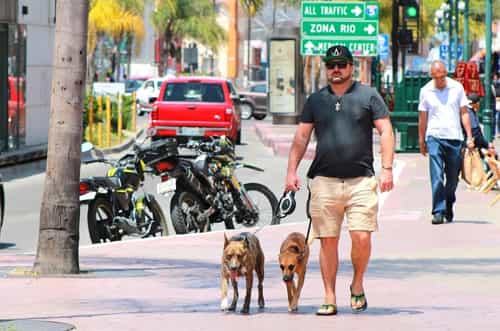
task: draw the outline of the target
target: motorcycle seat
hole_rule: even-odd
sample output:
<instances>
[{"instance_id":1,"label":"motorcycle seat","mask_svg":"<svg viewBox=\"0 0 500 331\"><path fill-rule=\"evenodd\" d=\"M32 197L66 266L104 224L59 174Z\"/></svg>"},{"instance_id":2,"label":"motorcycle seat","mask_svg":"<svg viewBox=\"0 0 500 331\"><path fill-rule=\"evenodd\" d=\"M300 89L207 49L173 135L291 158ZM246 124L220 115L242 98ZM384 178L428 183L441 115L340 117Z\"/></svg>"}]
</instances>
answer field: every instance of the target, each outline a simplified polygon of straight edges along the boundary
<instances>
[{"instance_id":1,"label":"motorcycle seat","mask_svg":"<svg viewBox=\"0 0 500 331\"><path fill-rule=\"evenodd\" d=\"M121 187L121 182L120 178L116 177L91 177L91 178L97 186L109 187L109 188L113 189L117 189Z\"/></svg>"}]
</instances>

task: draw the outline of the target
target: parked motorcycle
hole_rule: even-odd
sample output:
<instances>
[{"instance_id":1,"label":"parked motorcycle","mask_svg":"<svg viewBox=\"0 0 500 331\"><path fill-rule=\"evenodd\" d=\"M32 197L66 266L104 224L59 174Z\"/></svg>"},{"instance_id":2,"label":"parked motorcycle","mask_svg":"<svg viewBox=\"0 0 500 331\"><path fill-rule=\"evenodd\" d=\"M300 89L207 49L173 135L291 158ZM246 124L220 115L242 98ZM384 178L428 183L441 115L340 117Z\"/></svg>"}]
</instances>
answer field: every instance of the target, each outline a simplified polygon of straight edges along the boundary
<instances>
[{"instance_id":1,"label":"parked motorcycle","mask_svg":"<svg viewBox=\"0 0 500 331\"><path fill-rule=\"evenodd\" d=\"M261 221L267 221L271 224L278 224L279 220L276 216L277 199L271 190L264 185L257 183L247 183L241 184L234 173L234 169L246 168L258 171L265 171L262 169L248 164L237 162L234 153L234 146L227 137L214 138L210 141L190 141L184 145L179 145L197 153L193 160L184 157L180 157L170 160L170 164L161 175L162 182L158 184L158 193L165 195L173 194L170 201L170 212L171 220L177 234L184 234L190 232L205 232L211 230L211 225L215 223L224 222L226 229L233 229L237 226L250 227L254 226Z\"/></svg>"},{"instance_id":2,"label":"parked motorcycle","mask_svg":"<svg viewBox=\"0 0 500 331\"><path fill-rule=\"evenodd\" d=\"M5 195L2 181L2 177L0 174L0 234L2 227L4 218L5 206Z\"/></svg>"},{"instance_id":3,"label":"parked motorcycle","mask_svg":"<svg viewBox=\"0 0 500 331\"><path fill-rule=\"evenodd\" d=\"M162 160L168 158L168 141L159 141L145 147L134 145L134 152L126 154L118 160L114 160L102 158L83 162L87 164L96 163L105 163L111 166L106 175L102 177L88 177L80 180L80 204L88 204L88 212L87 217L89 233L92 243L121 240L124 235L143 237L162 235L168 235L166 219L158 202L152 194L138 191L143 186L145 172L158 173L158 168L162 170Z\"/></svg>"}]
</instances>

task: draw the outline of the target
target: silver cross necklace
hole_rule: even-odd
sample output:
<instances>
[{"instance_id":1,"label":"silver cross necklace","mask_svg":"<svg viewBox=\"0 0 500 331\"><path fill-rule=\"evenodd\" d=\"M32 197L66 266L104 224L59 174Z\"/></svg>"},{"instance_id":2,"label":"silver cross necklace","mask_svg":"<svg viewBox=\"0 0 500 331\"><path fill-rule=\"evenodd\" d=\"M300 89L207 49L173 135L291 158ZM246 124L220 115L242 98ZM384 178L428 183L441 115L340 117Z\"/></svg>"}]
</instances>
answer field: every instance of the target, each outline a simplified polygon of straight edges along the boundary
<instances>
[{"instance_id":1,"label":"silver cross necklace","mask_svg":"<svg viewBox=\"0 0 500 331\"><path fill-rule=\"evenodd\" d=\"M335 111L338 112L341 110L341 98L338 98L336 103L335 106Z\"/></svg>"}]
</instances>

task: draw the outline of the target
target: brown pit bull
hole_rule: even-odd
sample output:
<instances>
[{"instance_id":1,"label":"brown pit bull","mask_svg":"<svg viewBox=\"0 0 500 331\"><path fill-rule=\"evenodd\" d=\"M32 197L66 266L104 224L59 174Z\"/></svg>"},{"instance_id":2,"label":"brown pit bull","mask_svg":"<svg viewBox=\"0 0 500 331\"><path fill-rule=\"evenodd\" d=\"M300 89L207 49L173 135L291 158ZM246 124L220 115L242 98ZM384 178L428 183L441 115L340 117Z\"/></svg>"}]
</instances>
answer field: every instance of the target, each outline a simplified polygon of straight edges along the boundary
<instances>
[{"instance_id":1,"label":"brown pit bull","mask_svg":"<svg viewBox=\"0 0 500 331\"><path fill-rule=\"evenodd\" d=\"M264 256L258 238L252 234L247 232L243 232L238 235L234 236L228 239L224 233L224 247L221 266L221 310L235 311L239 294L237 280L241 276L246 276L246 292L244 304L241 313L249 313L251 294L253 283L253 273L255 269L258 280L258 303L260 309L264 308L263 286L264 272ZM228 303L227 292L229 279L233 287L233 299L230 306Z\"/></svg>"}]
</instances>

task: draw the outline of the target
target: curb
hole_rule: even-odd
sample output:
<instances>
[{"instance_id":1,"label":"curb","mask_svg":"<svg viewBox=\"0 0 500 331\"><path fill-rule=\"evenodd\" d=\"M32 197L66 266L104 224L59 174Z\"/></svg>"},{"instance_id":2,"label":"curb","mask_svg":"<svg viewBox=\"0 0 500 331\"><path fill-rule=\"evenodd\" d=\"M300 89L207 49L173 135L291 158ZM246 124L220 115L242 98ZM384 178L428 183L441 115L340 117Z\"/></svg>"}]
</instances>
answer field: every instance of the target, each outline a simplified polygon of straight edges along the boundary
<instances>
[{"instance_id":1,"label":"curb","mask_svg":"<svg viewBox=\"0 0 500 331\"><path fill-rule=\"evenodd\" d=\"M0 168L19 164L42 160L47 158L47 153L48 147L47 143L42 145L32 146L21 149L3 154L0 154ZM101 154L107 154L118 153L123 151L129 148L133 145L134 141L139 137L146 131L144 127L137 131L134 138L133 136L123 143L119 145L109 148L103 149L99 149L95 148L96 153Z\"/></svg>"},{"instance_id":2,"label":"curb","mask_svg":"<svg viewBox=\"0 0 500 331\"><path fill-rule=\"evenodd\" d=\"M135 137L131 137L126 141L119 145L113 147L102 149L95 148L95 151L99 153L105 154L109 154L118 153L123 151L129 148L134 144L135 140L139 138L144 132L146 128L142 127L139 131L136 132Z\"/></svg>"},{"instance_id":3,"label":"curb","mask_svg":"<svg viewBox=\"0 0 500 331\"><path fill-rule=\"evenodd\" d=\"M273 149L274 155L288 157L292 144L293 139L296 131L297 125L283 125L261 124L254 124L253 129L263 144ZM311 141L308 145L307 149L303 157L304 160L313 160L315 155L316 147L316 141Z\"/></svg>"},{"instance_id":4,"label":"curb","mask_svg":"<svg viewBox=\"0 0 500 331\"><path fill-rule=\"evenodd\" d=\"M47 144L42 144L44 145L33 146L23 149L5 153L6 154L0 154L0 167L4 167L17 164L30 162L39 160L46 159L47 155Z\"/></svg>"}]
</instances>

